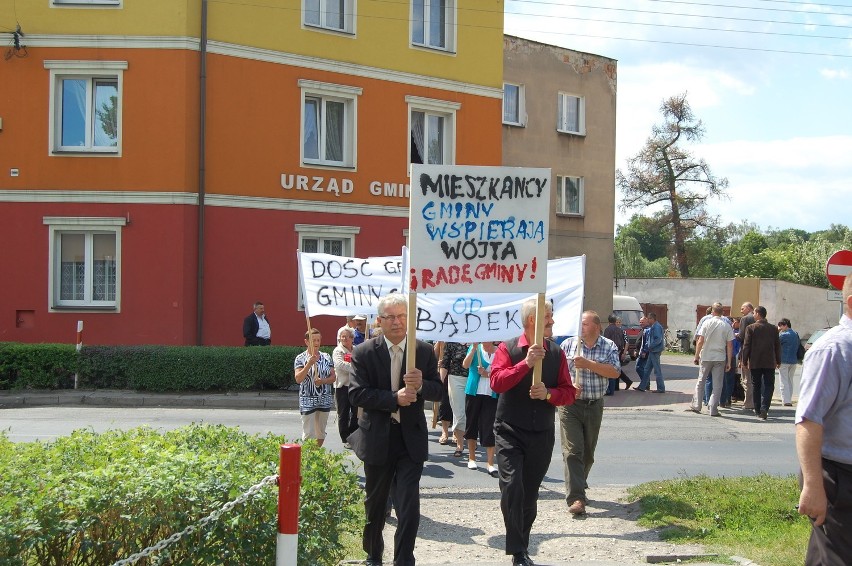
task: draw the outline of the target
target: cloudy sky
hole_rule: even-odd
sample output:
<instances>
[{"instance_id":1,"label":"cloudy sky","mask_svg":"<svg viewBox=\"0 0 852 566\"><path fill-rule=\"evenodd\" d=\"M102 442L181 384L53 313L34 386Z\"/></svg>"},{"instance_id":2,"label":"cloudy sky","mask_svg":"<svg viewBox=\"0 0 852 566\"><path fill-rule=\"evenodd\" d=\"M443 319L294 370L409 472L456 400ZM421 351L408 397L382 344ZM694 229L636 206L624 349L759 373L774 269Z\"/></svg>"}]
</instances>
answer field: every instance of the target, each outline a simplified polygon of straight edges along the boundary
<instances>
[{"instance_id":1,"label":"cloudy sky","mask_svg":"<svg viewBox=\"0 0 852 566\"><path fill-rule=\"evenodd\" d=\"M616 0L593 2L586 0L505 0L505 33L617 59L618 65L617 167L623 169L627 158L637 153L649 135L653 124L661 121L659 108L663 99L686 91L694 113L703 121L707 132L702 142L691 148L696 156L704 157L716 176L729 178L729 200L712 202L710 209L726 223L748 220L762 227L801 228L810 231L825 229L832 223L849 225L852 218L852 0L799 1L789 0ZM630 215L616 211L616 222L623 225Z\"/></svg>"}]
</instances>

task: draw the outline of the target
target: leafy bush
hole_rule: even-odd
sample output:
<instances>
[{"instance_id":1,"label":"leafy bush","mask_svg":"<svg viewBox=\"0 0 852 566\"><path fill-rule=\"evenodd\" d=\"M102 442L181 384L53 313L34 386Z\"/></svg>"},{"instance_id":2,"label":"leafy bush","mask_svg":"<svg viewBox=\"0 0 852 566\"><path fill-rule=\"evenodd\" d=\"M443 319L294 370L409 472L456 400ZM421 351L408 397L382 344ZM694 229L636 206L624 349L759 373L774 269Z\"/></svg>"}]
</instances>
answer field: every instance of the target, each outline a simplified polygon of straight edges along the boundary
<instances>
[{"instance_id":1,"label":"leafy bush","mask_svg":"<svg viewBox=\"0 0 852 566\"><path fill-rule=\"evenodd\" d=\"M40 344L0 343L0 389L6 389L16 387L27 387L43 389L52 389L73 387L73 377L76 370L76 351L74 345L62 344Z\"/></svg>"},{"instance_id":2,"label":"leafy bush","mask_svg":"<svg viewBox=\"0 0 852 566\"><path fill-rule=\"evenodd\" d=\"M279 447L284 437L247 435L234 428L196 424L161 434L147 427L102 433L80 430L47 444L31 443L14 444L0 434L0 566L109 565L178 532L231 501L267 476L277 473ZM356 476L348 467L344 455L325 451L311 441L302 447L298 564L335 565L345 553L341 539L357 535L361 495ZM274 563L277 531L277 487L264 487L259 493L214 521L137 564L177 564L194 566L220 564L265 565Z\"/></svg>"}]
</instances>

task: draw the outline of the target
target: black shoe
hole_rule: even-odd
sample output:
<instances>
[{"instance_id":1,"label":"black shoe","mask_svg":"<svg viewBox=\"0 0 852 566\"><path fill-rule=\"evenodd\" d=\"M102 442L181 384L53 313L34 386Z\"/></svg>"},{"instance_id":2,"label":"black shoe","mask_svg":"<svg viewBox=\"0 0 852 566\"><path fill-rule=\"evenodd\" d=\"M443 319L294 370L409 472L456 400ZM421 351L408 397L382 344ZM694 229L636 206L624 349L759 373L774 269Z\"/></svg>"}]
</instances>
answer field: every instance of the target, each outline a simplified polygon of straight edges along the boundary
<instances>
[{"instance_id":1,"label":"black shoe","mask_svg":"<svg viewBox=\"0 0 852 566\"><path fill-rule=\"evenodd\" d=\"M646 392L648 390L638 387L640 386L635 386L637 387L633 387L633 391L634 390L642 392Z\"/></svg>"},{"instance_id":2,"label":"black shoe","mask_svg":"<svg viewBox=\"0 0 852 566\"><path fill-rule=\"evenodd\" d=\"M368 558L365 562L365 566L382 566L382 563L383 564L381 559L372 559Z\"/></svg>"},{"instance_id":3,"label":"black shoe","mask_svg":"<svg viewBox=\"0 0 852 566\"><path fill-rule=\"evenodd\" d=\"M624 379L625 386L625 390L630 389L633 383L633 380L631 380L629 378L625 380Z\"/></svg>"},{"instance_id":4,"label":"black shoe","mask_svg":"<svg viewBox=\"0 0 852 566\"><path fill-rule=\"evenodd\" d=\"M759 415L758 415L761 420L766 420L768 416L768 412L766 411L761 411Z\"/></svg>"},{"instance_id":5,"label":"black shoe","mask_svg":"<svg viewBox=\"0 0 852 566\"><path fill-rule=\"evenodd\" d=\"M522 552L520 553L514 553L512 562L513 566L536 566L532 560L526 552Z\"/></svg>"}]
</instances>

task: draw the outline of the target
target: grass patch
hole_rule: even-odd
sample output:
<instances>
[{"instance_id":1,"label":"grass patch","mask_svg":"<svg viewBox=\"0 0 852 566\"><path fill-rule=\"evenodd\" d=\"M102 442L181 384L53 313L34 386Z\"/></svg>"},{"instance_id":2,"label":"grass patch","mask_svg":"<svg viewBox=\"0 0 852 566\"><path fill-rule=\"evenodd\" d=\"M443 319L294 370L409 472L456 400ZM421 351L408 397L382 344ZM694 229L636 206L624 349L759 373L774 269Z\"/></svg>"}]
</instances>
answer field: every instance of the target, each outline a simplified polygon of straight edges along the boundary
<instances>
[{"instance_id":1,"label":"grass patch","mask_svg":"<svg viewBox=\"0 0 852 566\"><path fill-rule=\"evenodd\" d=\"M729 478L713 478L702 476L646 483L629 489L630 497L639 501L642 511L638 524L662 530L660 535L664 540L681 544L697 543L723 557L742 556L764 566L799 566L803 564L811 527L809 521L795 510L799 497L798 483L795 476L779 477L762 474L757 476Z\"/></svg>"}]
</instances>

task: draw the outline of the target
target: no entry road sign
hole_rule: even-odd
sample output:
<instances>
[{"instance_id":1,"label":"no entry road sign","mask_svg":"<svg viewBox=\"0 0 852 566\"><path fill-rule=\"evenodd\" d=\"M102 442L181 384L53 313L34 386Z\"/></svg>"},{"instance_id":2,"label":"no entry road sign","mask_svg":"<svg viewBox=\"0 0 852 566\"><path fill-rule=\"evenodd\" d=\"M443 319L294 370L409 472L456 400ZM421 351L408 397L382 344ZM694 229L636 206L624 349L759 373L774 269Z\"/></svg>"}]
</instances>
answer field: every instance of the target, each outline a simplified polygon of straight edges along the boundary
<instances>
[{"instance_id":1,"label":"no entry road sign","mask_svg":"<svg viewBox=\"0 0 852 566\"><path fill-rule=\"evenodd\" d=\"M834 253L828 260L826 266L826 275L831 285L837 289L842 289L845 277L852 272L852 251L848 250L841 250Z\"/></svg>"}]
</instances>

